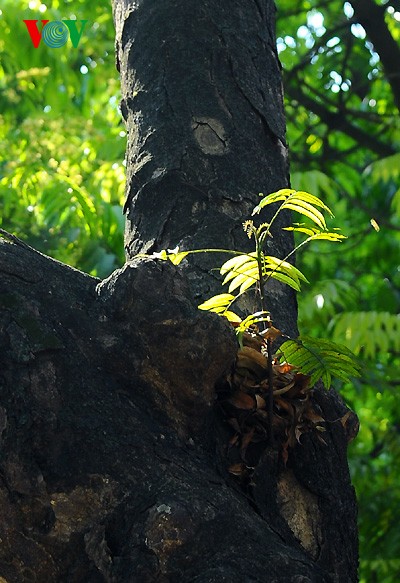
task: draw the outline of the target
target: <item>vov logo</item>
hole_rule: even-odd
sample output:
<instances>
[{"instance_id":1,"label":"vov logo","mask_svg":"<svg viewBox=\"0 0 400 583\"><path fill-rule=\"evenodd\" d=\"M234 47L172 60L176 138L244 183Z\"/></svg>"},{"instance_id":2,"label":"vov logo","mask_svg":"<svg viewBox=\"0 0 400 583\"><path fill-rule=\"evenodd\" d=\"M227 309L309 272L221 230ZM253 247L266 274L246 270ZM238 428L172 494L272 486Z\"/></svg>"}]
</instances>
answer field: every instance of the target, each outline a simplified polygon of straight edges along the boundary
<instances>
[{"instance_id":1,"label":"vov logo","mask_svg":"<svg viewBox=\"0 0 400 583\"><path fill-rule=\"evenodd\" d=\"M87 22L87 20L80 20L81 26L79 31L77 25L77 20L65 20L54 21L44 20L40 21L42 25L41 29L39 32L38 24L39 20L23 20L27 28L34 47L35 48L39 47L41 40L50 48L59 48L65 45L69 37L75 49L78 45Z\"/></svg>"}]
</instances>

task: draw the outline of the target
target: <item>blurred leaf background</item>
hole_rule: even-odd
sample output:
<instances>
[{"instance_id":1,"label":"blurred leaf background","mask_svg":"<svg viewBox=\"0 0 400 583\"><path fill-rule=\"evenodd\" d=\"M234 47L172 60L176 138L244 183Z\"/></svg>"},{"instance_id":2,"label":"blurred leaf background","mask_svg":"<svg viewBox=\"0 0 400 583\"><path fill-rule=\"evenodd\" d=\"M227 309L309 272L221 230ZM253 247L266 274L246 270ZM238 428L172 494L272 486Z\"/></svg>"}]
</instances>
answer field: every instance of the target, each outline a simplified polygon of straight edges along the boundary
<instances>
[{"instance_id":1,"label":"blurred leaf background","mask_svg":"<svg viewBox=\"0 0 400 583\"><path fill-rule=\"evenodd\" d=\"M351 3L338 0L277 0L277 46L283 69L293 188L304 189L322 198L335 211L335 222L349 238L339 246L314 245L297 257L298 265L312 283L299 297L301 333L330 338L356 351L363 363L363 376L350 384L335 386L360 417L361 431L350 447L350 466L359 501L360 546L360 583L394 583L400 580L400 318L399 313L400 297L400 5L398 0L355 0ZM122 208L125 174L125 131L118 108L119 81L114 62L114 34L110 1L57 0L48 5L39 1L3 0L0 11L0 225L49 255L99 277L104 277L124 262ZM59 20L63 18L89 20L76 50L69 41L63 48L51 49L43 43L35 50L22 19ZM397 75L387 58L388 46L398 66ZM380 36L371 40L379 26Z\"/></svg>"},{"instance_id":2,"label":"blurred leaf background","mask_svg":"<svg viewBox=\"0 0 400 583\"><path fill-rule=\"evenodd\" d=\"M47 254L100 277L106 276L124 261L122 207L125 176L124 160L126 136L118 109L119 97L119 81L114 62L114 35L110 2L66 1L53 1L49 7L39 1L24 2L7 0L2 3L0 21L0 224ZM41 42L37 50L33 46L23 19L61 20L63 18L89 20L76 50L69 41L62 47L54 49Z\"/></svg>"}]
</instances>

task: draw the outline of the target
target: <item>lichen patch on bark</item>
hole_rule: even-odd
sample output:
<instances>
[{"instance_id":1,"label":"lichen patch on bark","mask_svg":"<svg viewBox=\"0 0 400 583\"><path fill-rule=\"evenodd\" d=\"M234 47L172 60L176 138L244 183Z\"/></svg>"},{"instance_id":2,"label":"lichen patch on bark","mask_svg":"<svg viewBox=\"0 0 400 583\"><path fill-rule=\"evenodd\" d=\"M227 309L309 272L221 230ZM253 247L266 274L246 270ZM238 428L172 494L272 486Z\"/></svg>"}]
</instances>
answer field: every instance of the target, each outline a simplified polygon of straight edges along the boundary
<instances>
[{"instance_id":1,"label":"lichen patch on bark","mask_svg":"<svg viewBox=\"0 0 400 583\"><path fill-rule=\"evenodd\" d=\"M207 117L197 117L192 119L192 127L195 138L202 151L206 154L215 155L223 155L229 151L228 141L226 135L224 127L221 122L216 119Z\"/></svg>"},{"instance_id":2,"label":"lichen patch on bark","mask_svg":"<svg viewBox=\"0 0 400 583\"><path fill-rule=\"evenodd\" d=\"M316 496L300 484L291 470L285 470L280 477L277 484L277 499L281 514L294 534L301 544L303 548L309 552L315 560L318 558L321 542L320 514Z\"/></svg>"}]
</instances>

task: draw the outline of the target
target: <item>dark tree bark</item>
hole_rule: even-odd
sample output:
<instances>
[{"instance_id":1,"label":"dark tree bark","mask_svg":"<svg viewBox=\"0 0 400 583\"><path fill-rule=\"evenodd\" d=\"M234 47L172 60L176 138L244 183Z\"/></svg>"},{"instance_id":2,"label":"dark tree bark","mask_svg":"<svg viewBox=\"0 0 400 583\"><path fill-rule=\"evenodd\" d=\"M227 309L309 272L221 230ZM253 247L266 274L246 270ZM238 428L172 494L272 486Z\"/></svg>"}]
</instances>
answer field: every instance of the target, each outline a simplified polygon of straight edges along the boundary
<instances>
[{"instance_id":1,"label":"dark tree bark","mask_svg":"<svg viewBox=\"0 0 400 583\"><path fill-rule=\"evenodd\" d=\"M204 248L246 249L247 245L241 222L248 218L258 199L258 192L266 194L288 186L288 162L280 69L275 40L275 8L273 2L254 0L248 4L238 0L226 2L211 0L194 2L168 0L164 2L116 0L114 4L116 35L117 66L121 73L122 95L121 109L128 129L127 163L126 246L128 258L144 251L154 251L178 245L183 249ZM288 334L294 334L296 329L295 295L287 288L278 284L269 288L269 308ZM220 283L209 271L222 263L213 255L206 259L197 257L192 262L196 267L188 276L194 280L192 290L201 298L220 289ZM290 217L283 215L277 224L268 248L272 255L286 254L292 247L291 236L282 236L281 227L290 224Z\"/></svg>"},{"instance_id":2,"label":"dark tree bark","mask_svg":"<svg viewBox=\"0 0 400 583\"><path fill-rule=\"evenodd\" d=\"M183 269L149 259L132 259L135 253L171 246L242 246L240 222L253 207L258 190L270 191L287 185L287 165L279 69L274 43L273 4L266 0L250 2L179 1L114 1L118 54L123 86L123 109L129 131L126 240L129 262L102 282L43 256L12 236L0 240L0 515L0 579L9 582L198 582L356 582L357 548L355 501L345 455L353 417L334 392L315 391L312 402L326 420L323 444L314 430L304 434L284 463L280 442L259 444L250 482L244 483L228 472L229 427L216 404L238 350L233 332L221 317L197 311L193 293L216 289L207 262ZM292 293L276 285L268 298L278 325L288 332L296 330L296 305ZM277 231L271 250L280 256L293 244Z\"/></svg>"}]
</instances>

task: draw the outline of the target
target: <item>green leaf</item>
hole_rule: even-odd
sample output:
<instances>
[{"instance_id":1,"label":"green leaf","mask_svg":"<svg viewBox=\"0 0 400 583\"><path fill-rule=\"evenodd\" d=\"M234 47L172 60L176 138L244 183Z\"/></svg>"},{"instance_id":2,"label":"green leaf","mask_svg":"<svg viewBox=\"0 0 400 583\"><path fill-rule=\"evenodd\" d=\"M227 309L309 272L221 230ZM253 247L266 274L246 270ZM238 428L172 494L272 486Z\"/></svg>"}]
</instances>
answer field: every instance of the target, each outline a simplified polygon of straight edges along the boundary
<instances>
[{"instance_id":1,"label":"green leaf","mask_svg":"<svg viewBox=\"0 0 400 583\"><path fill-rule=\"evenodd\" d=\"M241 273L240 268L248 262L254 261L256 257L256 253L254 251L253 253L235 256L228 260L221 266L220 271L221 275L224 275L231 271L234 274Z\"/></svg>"},{"instance_id":2,"label":"green leaf","mask_svg":"<svg viewBox=\"0 0 400 583\"><path fill-rule=\"evenodd\" d=\"M240 326L236 329L236 333L239 334L244 332L250 327L256 324L266 322L271 322L270 316L270 312L264 310L249 315L241 322Z\"/></svg>"},{"instance_id":3,"label":"green leaf","mask_svg":"<svg viewBox=\"0 0 400 583\"><path fill-rule=\"evenodd\" d=\"M317 207L321 208L333 218L333 213L323 201L317 197L305 191L296 191L292 189L281 189L281 190L266 196L261 201L253 210L252 215L259 213L265 206L278 202L283 201L277 213L286 208L297 212L309 218L321 228L325 230L326 228L326 223L323 214L319 211Z\"/></svg>"},{"instance_id":4,"label":"green leaf","mask_svg":"<svg viewBox=\"0 0 400 583\"><path fill-rule=\"evenodd\" d=\"M336 316L332 321L333 335L334 339L345 339L347 343L356 354L362 353L367 358L376 359L379 354L383 355L390 351L396 352L400 351L400 316L396 314L390 314L389 312L367 311L354 312L344 312Z\"/></svg>"},{"instance_id":5,"label":"green leaf","mask_svg":"<svg viewBox=\"0 0 400 583\"><path fill-rule=\"evenodd\" d=\"M231 294L223 293L225 294L219 294L212 297L207 300L198 306L198 309L205 310L211 310L217 308L226 308L236 297Z\"/></svg>"},{"instance_id":6,"label":"green leaf","mask_svg":"<svg viewBox=\"0 0 400 583\"><path fill-rule=\"evenodd\" d=\"M156 252L151 255L151 257L165 261L169 261L175 265L179 265L185 257L191 253L190 251L183 252L179 252L179 248L177 247L173 250L161 250L160 252Z\"/></svg>"},{"instance_id":7,"label":"green leaf","mask_svg":"<svg viewBox=\"0 0 400 583\"><path fill-rule=\"evenodd\" d=\"M272 256L265 256L263 263L263 275L267 277L272 277L288 285L297 291L300 291L301 285L301 281L308 282L307 278L294 266L288 262Z\"/></svg>"},{"instance_id":8,"label":"green leaf","mask_svg":"<svg viewBox=\"0 0 400 583\"><path fill-rule=\"evenodd\" d=\"M231 303L235 300L235 296L228 294L219 294L207 300L198 306L198 309L213 312L225 317L232 323L236 324L241 323L242 319L235 313L227 309Z\"/></svg>"},{"instance_id":9,"label":"green leaf","mask_svg":"<svg viewBox=\"0 0 400 583\"><path fill-rule=\"evenodd\" d=\"M183 258L184 260L189 253L190 252L178 252L174 253L172 252L168 253L168 258L174 265L178 265L182 262Z\"/></svg>"},{"instance_id":10,"label":"green leaf","mask_svg":"<svg viewBox=\"0 0 400 583\"><path fill-rule=\"evenodd\" d=\"M278 281L287 285L296 291L299 292L301 291L301 287L298 281L278 271L273 271L275 272L270 272L270 274L269 275Z\"/></svg>"},{"instance_id":11,"label":"green leaf","mask_svg":"<svg viewBox=\"0 0 400 583\"><path fill-rule=\"evenodd\" d=\"M227 318L229 322L236 324L241 323L242 321L242 319L235 313L229 310L227 310L220 314Z\"/></svg>"},{"instance_id":12,"label":"green leaf","mask_svg":"<svg viewBox=\"0 0 400 583\"><path fill-rule=\"evenodd\" d=\"M249 266L244 273L236 276L231 282L227 291L231 292L239 288L239 294L243 293L253 285L259 280L259 272L257 264L255 266L253 265Z\"/></svg>"},{"instance_id":13,"label":"green leaf","mask_svg":"<svg viewBox=\"0 0 400 583\"><path fill-rule=\"evenodd\" d=\"M287 197L288 197L296 191L292 189L282 189L264 197L265 196L261 192L259 196L263 196L262 200L260 202L253 210L252 215L253 216L261 211L261 209L268 205L281 201L285 201Z\"/></svg>"},{"instance_id":14,"label":"green leaf","mask_svg":"<svg viewBox=\"0 0 400 583\"><path fill-rule=\"evenodd\" d=\"M337 232L320 231L320 230L314 227L305 226L304 224L294 224L294 226L284 227L283 230L297 232L306 234L308 237L307 241L316 240L326 240L334 242L340 242L347 237Z\"/></svg>"},{"instance_id":15,"label":"green leaf","mask_svg":"<svg viewBox=\"0 0 400 583\"><path fill-rule=\"evenodd\" d=\"M293 226L285 227L283 227L283 230L296 232L303 233L310 237L314 236L317 232L321 232L319 230L313 227L311 227L305 226L305 223L294 223Z\"/></svg>"},{"instance_id":16,"label":"green leaf","mask_svg":"<svg viewBox=\"0 0 400 583\"><path fill-rule=\"evenodd\" d=\"M291 172L291 182L294 188L299 191L303 190L306 188L319 196L321 192L334 196L337 190L337 186L332 178L319 170L308 170L304 172Z\"/></svg>"},{"instance_id":17,"label":"green leaf","mask_svg":"<svg viewBox=\"0 0 400 583\"><path fill-rule=\"evenodd\" d=\"M282 208L287 208L297 212L309 218L321 228L326 230L326 223L324 218L321 212L316 209L308 203L303 201L298 201L296 202L287 202L282 205Z\"/></svg>"},{"instance_id":18,"label":"green leaf","mask_svg":"<svg viewBox=\"0 0 400 583\"><path fill-rule=\"evenodd\" d=\"M364 173L368 178L368 179L373 181L375 184L381 181L386 182L392 179L398 180L400 176L400 152L392 155L375 161L365 168Z\"/></svg>"},{"instance_id":19,"label":"green leaf","mask_svg":"<svg viewBox=\"0 0 400 583\"><path fill-rule=\"evenodd\" d=\"M346 347L325 339L317 339L304 336L294 340L289 340L282 344L279 350L287 362L299 368L301 372L311 376L310 382L312 387L320 378L325 387L329 389L331 382L331 377L336 377L345 382L349 381L350 377L360 376L360 366L357 361L355 355Z\"/></svg>"},{"instance_id":20,"label":"green leaf","mask_svg":"<svg viewBox=\"0 0 400 583\"><path fill-rule=\"evenodd\" d=\"M232 258L223 264L220 270L221 275L225 275L222 285L231 282L227 291L231 292L240 287L240 293L242 293L258 281L259 277L258 262L257 263L256 253L251 253L247 255L240 255Z\"/></svg>"}]
</instances>

